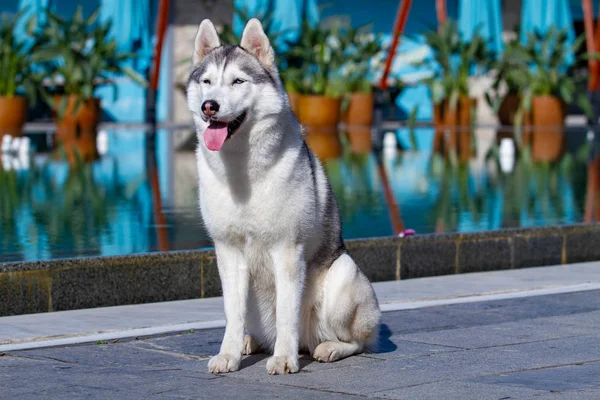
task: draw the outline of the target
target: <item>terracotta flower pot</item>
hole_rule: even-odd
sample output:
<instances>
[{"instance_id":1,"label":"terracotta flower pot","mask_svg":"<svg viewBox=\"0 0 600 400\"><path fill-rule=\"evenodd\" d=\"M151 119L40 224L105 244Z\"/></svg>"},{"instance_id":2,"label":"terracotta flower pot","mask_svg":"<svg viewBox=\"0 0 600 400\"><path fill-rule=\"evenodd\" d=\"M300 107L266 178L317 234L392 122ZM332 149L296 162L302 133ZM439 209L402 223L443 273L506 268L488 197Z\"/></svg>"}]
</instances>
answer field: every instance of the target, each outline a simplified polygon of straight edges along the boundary
<instances>
[{"instance_id":1,"label":"terracotta flower pot","mask_svg":"<svg viewBox=\"0 0 600 400\"><path fill-rule=\"evenodd\" d=\"M291 92L289 91L287 92L291 108L295 115L298 115L298 110L299 100L301 96L301 95L296 92Z\"/></svg>"},{"instance_id":2,"label":"terracotta flower pot","mask_svg":"<svg viewBox=\"0 0 600 400\"><path fill-rule=\"evenodd\" d=\"M299 98L298 105L298 120L309 130L321 130L324 128L330 130L335 130L340 119L340 100L341 99L323 96L304 96L304 95Z\"/></svg>"},{"instance_id":3,"label":"terracotta flower pot","mask_svg":"<svg viewBox=\"0 0 600 400\"><path fill-rule=\"evenodd\" d=\"M459 123L458 138L458 149L459 159L464 162L469 160L474 155L471 141L472 135L472 112L476 109L477 105L476 99L465 96L459 99L458 116Z\"/></svg>"},{"instance_id":4,"label":"terracotta flower pot","mask_svg":"<svg viewBox=\"0 0 600 400\"><path fill-rule=\"evenodd\" d=\"M305 140L308 146L319 159L324 161L329 159L338 158L342 152L342 146L337 134L332 134L328 132L323 132L318 130L316 131L310 131L306 133Z\"/></svg>"},{"instance_id":5,"label":"terracotta flower pot","mask_svg":"<svg viewBox=\"0 0 600 400\"><path fill-rule=\"evenodd\" d=\"M360 126L353 127L349 127L347 130L347 136L350 144L351 152L355 154L361 154L368 153L372 151L372 140L371 131L370 127Z\"/></svg>"},{"instance_id":6,"label":"terracotta flower pot","mask_svg":"<svg viewBox=\"0 0 600 400\"><path fill-rule=\"evenodd\" d=\"M100 120L101 113L100 106L100 100L95 98L82 102L78 110L76 110L77 96L68 96L66 107L62 118L58 118L58 113L55 111L55 123L57 127L56 134L56 142L62 145L70 162L76 159L76 154L83 160L94 160L97 156L96 140L97 134L97 127ZM54 100L55 110L59 109L62 97L55 95Z\"/></svg>"},{"instance_id":7,"label":"terracotta flower pot","mask_svg":"<svg viewBox=\"0 0 600 400\"><path fill-rule=\"evenodd\" d=\"M352 92L347 110L342 115L342 122L350 126L371 126L373 119L374 95L371 93L353 93Z\"/></svg>"},{"instance_id":8,"label":"terracotta flower pot","mask_svg":"<svg viewBox=\"0 0 600 400\"><path fill-rule=\"evenodd\" d=\"M467 161L472 157L471 134L471 128L472 120L471 115L474 108L476 108L476 99L464 96L460 98L453 109L448 102L444 101L438 104L434 104L433 119L435 131L434 142L434 151L448 155L451 151L455 151L461 161Z\"/></svg>"},{"instance_id":9,"label":"terracotta flower pot","mask_svg":"<svg viewBox=\"0 0 600 400\"><path fill-rule=\"evenodd\" d=\"M532 103L532 122L533 128L532 145L532 156L535 161L556 161L562 156L565 144L565 135L563 127L565 115L565 105L559 97L547 95L549 96L534 96Z\"/></svg>"},{"instance_id":10,"label":"terracotta flower pot","mask_svg":"<svg viewBox=\"0 0 600 400\"><path fill-rule=\"evenodd\" d=\"M498 145L503 138L514 138L514 129L513 129L515 117L519 107L521 99L520 95L515 93L509 93L503 98L498 111L498 118L501 125L509 128L505 129L500 129L496 136ZM529 145L531 138L531 116L529 112L524 112L522 124L522 141L525 146Z\"/></svg>"},{"instance_id":11,"label":"terracotta flower pot","mask_svg":"<svg viewBox=\"0 0 600 400\"><path fill-rule=\"evenodd\" d=\"M7 134L16 137L22 136L23 132L23 127L26 121L27 113L27 102L26 98L19 96L12 97L0 97L0 138L5 134Z\"/></svg>"},{"instance_id":12,"label":"terracotta flower pot","mask_svg":"<svg viewBox=\"0 0 600 400\"><path fill-rule=\"evenodd\" d=\"M521 100L521 95L514 93L508 93L503 99L498 110L498 118L501 125L506 126L514 126L514 119L518 110Z\"/></svg>"}]
</instances>

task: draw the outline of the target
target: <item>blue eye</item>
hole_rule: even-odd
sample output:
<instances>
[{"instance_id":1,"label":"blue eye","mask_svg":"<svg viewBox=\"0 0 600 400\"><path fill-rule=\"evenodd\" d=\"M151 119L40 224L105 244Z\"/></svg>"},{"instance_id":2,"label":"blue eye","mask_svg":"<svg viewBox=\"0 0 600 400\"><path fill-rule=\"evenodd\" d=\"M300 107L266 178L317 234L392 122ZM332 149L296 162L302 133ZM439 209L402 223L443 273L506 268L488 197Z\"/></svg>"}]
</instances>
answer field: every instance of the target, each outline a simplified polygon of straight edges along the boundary
<instances>
[{"instance_id":1,"label":"blue eye","mask_svg":"<svg viewBox=\"0 0 600 400\"><path fill-rule=\"evenodd\" d=\"M234 86L236 84L241 84L245 82L244 80L237 78L233 81Z\"/></svg>"}]
</instances>

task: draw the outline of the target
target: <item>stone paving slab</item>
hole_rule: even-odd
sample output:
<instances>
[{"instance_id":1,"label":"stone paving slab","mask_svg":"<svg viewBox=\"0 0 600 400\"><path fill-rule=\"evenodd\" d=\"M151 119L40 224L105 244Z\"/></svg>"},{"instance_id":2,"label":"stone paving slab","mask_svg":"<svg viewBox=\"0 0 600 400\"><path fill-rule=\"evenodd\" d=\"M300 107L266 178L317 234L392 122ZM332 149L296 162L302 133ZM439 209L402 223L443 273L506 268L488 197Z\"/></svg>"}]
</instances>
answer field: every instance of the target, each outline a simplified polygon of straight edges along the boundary
<instances>
[{"instance_id":1,"label":"stone paving slab","mask_svg":"<svg viewBox=\"0 0 600 400\"><path fill-rule=\"evenodd\" d=\"M582 292L425 308L384 313L380 333L380 352L351 357L332 364L317 363L305 355L301 359L301 372L286 376L269 376L266 371L267 355L259 354L246 357L239 372L216 376L207 373L208 358L218 351L223 332L222 328L124 341L8 352L0 356L0 399L146 399L150 398L193 399L235 398L330 399L374 398L385 399L461 399L600 399L600 291Z\"/></svg>"}]
</instances>

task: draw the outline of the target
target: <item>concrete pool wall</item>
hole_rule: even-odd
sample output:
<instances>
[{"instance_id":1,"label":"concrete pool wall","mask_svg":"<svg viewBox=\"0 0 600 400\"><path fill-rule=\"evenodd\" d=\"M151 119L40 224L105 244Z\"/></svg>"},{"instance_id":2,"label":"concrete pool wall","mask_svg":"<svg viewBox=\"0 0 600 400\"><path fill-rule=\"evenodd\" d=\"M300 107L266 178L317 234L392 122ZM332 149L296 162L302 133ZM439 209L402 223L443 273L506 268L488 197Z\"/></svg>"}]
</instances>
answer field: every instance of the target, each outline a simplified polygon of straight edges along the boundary
<instances>
[{"instance_id":1,"label":"concrete pool wall","mask_svg":"<svg viewBox=\"0 0 600 400\"><path fill-rule=\"evenodd\" d=\"M214 251L210 250L180 251L109 257L95 257L28 262L0 263L0 316L35 313L219 296L221 290ZM600 224L579 224L575 225L512 229L471 233L430 234L403 238L378 238L346 241L347 248L358 264L372 281L384 281L440 275L552 265L600 260Z\"/></svg>"}]
</instances>

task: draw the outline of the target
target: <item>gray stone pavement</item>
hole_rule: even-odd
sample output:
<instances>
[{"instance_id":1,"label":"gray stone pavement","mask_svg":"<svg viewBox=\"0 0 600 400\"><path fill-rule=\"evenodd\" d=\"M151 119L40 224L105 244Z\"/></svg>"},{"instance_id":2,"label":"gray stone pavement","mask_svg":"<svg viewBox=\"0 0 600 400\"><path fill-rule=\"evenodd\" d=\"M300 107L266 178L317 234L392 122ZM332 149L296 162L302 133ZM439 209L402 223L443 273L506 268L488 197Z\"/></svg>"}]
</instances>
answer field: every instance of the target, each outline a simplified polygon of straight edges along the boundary
<instances>
[{"instance_id":1,"label":"gray stone pavement","mask_svg":"<svg viewBox=\"0 0 600 400\"><path fill-rule=\"evenodd\" d=\"M297 375L269 376L265 369L266 355L246 356L239 372L217 376L207 373L207 359L218 351L223 329L202 330L126 341L5 352L0 358L0 399L137 399L160 398L174 399L267 398L295 399L328 398L453 399L600 399L600 290L585 291L455 304L387 312L383 314L380 339L381 349L376 353L356 356L331 364L316 363L305 355L302 359L302 369Z\"/></svg>"},{"instance_id":2,"label":"gray stone pavement","mask_svg":"<svg viewBox=\"0 0 600 400\"><path fill-rule=\"evenodd\" d=\"M200 299L89 309L4 317L0 317L0 352L43 347L119 339L185 331L192 329L219 328L225 326L222 298ZM600 262L565 265L442 276L373 283L382 311L396 311L443 305L503 299L588 290L600 289Z\"/></svg>"}]
</instances>

